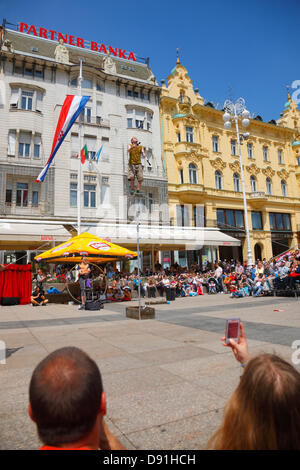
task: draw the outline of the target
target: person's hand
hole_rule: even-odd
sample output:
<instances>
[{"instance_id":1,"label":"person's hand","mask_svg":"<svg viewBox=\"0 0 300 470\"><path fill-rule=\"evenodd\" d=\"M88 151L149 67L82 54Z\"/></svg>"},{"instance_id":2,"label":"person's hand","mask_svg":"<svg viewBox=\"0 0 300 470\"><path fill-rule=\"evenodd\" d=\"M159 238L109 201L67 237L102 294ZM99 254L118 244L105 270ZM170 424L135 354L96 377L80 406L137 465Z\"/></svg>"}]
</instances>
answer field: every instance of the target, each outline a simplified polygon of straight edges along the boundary
<instances>
[{"instance_id":1,"label":"person's hand","mask_svg":"<svg viewBox=\"0 0 300 470\"><path fill-rule=\"evenodd\" d=\"M223 345L227 347L231 347L231 348L236 359L236 360L242 364L246 363L250 358L250 356L248 350L248 345L246 337L244 328L242 322L240 324L240 337L237 344L233 339L229 339L229 344L225 344L225 337L220 338L223 342Z\"/></svg>"}]
</instances>

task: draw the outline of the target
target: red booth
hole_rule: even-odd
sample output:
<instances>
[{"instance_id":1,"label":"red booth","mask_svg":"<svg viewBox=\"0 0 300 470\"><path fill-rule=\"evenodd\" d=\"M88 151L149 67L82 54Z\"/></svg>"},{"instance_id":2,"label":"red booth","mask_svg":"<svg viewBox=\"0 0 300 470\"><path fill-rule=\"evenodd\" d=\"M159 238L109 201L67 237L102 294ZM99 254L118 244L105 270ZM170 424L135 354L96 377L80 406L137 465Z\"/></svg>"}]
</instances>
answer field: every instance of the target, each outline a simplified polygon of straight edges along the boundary
<instances>
[{"instance_id":1,"label":"red booth","mask_svg":"<svg viewBox=\"0 0 300 470\"><path fill-rule=\"evenodd\" d=\"M0 270L0 304L4 306L13 305L22 305L31 303L31 292L32 288L31 275L31 265L22 265L10 264L8 265L1 265Z\"/></svg>"}]
</instances>

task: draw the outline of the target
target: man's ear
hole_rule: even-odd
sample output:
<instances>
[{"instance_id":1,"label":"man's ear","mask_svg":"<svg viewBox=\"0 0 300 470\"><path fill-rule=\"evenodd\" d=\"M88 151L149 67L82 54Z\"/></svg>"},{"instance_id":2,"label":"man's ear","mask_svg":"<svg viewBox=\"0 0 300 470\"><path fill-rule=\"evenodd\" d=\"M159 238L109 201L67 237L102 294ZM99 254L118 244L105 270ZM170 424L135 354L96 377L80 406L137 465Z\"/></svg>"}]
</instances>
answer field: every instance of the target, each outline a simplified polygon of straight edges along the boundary
<instances>
[{"instance_id":1,"label":"man's ear","mask_svg":"<svg viewBox=\"0 0 300 470\"><path fill-rule=\"evenodd\" d=\"M104 415L102 416L106 415L106 396L104 390L101 395L100 406L99 410L99 414Z\"/></svg>"},{"instance_id":2,"label":"man's ear","mask_svg":"<svg viewBox=\"0 0 300 470\"><path fill-rule=\"evenodd\" d=\"M28 413L32 421L35 422L35 421L32 410L31 404L29 402L28 409Z\"/></svg>"}]
</instances>

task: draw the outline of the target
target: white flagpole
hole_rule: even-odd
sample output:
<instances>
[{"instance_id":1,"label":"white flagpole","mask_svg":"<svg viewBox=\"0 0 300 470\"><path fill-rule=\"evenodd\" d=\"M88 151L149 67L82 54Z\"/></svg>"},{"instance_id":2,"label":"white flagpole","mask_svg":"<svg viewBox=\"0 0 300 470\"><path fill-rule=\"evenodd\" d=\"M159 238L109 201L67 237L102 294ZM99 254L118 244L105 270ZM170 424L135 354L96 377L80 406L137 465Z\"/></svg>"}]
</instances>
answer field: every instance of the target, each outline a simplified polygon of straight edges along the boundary
<instances>
[{"instance_id":1,"label":"white flagpole","mask_svg":"<svg viewBox=\"0 0 300 470\"><path fill-rule=\"evenodd\" d=\"M81 231L81 203L82 183L81 154L81 150L83 146L82 137L82 116L80 113L79 120L79 124L78 128L79 138L78 170L77 193L77 235L80 235ZM78 80L79 95L82 96L82 65L83 59L79 59L80 65L80 70Z\"/></svg>"}]
</instances>

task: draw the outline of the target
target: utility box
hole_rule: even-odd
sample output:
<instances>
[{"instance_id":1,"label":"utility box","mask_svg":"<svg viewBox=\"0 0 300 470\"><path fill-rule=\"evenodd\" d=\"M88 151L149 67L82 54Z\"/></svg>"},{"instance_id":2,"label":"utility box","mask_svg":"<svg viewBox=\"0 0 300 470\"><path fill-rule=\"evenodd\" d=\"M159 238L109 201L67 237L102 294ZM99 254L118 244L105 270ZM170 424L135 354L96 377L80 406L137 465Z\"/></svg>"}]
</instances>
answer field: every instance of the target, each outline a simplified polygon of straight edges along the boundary
<instances>
[{"instance_id":1,"label":"utility box","mask_svg":"<svg viewBox=\"0 0 300 470\"><path fill-rule=\"evenodd\" d=\"M142 320L147 319L154 319L155 317L155 309L151 307L145 306L147 307L141 307L140 312L140 318L139 316L139 307L127 307L126 310L126 317L139 320L140 319Z\"/></svg>"}]
</instances>

